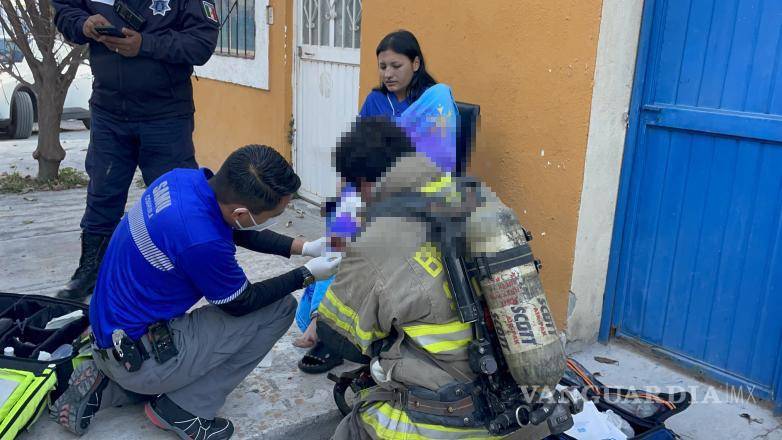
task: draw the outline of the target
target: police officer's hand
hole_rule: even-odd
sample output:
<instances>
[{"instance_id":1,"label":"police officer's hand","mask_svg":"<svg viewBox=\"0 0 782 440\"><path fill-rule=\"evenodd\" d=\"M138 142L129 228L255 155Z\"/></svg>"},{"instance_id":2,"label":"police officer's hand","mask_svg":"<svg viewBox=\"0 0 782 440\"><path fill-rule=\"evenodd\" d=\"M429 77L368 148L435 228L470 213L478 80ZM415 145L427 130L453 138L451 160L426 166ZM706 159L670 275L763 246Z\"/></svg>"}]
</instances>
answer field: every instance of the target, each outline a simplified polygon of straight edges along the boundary
<instances>
[{"instance_id":1,"label":"police officer's hand","mask_svg":"<svg viewBox=\"0 0 782 440\"><path fill-rule=\"evenodd\" d=\"M111 24L106 18L99 14L91 16L87 18L83 25L83 33L86 37L98 41L102 36L95 31L95 27L100 26L110 26Z\"/></svg>"},{"instance_id":2,"label":"police officer's hand","mask_svg":"<svg viewBox=\"0 0 782 440\"><path fill-rule=\"evenodd\" d=\"M126 38L119 38L107 36L103 36L98 40L108 47L111 50L125 57L134 57L138 55L141 47L142 38L141 34L131 29L123 28L122 31Z\"/></svg>"},{"instance_id":3,"label":"police officer's hand","mask_svg":"<svg viewBox=\"0 0 782 440\"><path fill-rule=\"evenodd\" d=\"M342 257L337 255L338 256L326 256L314 258L304 265L310 272L316 280L324 280L329 278L337 272Z\"/></svg>"}]
</instances>

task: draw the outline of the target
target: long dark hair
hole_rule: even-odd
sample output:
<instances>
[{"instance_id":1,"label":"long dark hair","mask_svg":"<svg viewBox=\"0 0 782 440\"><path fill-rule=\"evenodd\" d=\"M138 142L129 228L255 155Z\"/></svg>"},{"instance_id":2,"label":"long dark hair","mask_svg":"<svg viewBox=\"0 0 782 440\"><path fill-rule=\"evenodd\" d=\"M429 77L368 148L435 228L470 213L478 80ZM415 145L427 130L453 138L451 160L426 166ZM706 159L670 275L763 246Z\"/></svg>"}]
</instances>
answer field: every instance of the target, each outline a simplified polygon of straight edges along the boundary
<instances>
[{"instance_id":1,"label":"long dark hair","mask_svg":"<svg viewBox=\"0 0 782 440\"><path fill-rule=\"evenodd\" d=\"M376 49L376 57L382 52L390 49L394 52L404 55L409 58L412 62L418 57L420 64L418 71L414 72L412 79L407 88L407 97L413 103L431 86L438 83L426 70L424 58L419 44L414 34L406 30L398 30L387 35L381 40ZM381 82L380 86L374 89L388 95L389 92L385 85Z\"/></svg>"}]
</instances>

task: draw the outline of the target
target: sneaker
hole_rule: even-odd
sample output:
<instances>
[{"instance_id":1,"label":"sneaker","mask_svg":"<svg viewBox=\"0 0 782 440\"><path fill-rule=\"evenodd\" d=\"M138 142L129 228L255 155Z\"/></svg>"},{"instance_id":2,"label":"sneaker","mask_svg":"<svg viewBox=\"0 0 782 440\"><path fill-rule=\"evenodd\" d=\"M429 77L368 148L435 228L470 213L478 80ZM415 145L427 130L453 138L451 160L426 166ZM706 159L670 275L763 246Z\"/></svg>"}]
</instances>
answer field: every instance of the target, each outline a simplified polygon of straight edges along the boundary
<instances>
[{"instance_id":1,"label":"sneaker","mask_svg":"<svg viewBox=\"0 0 782 440\"><path fill-rule=\"evenodd\" d=\"M55 401L51 408L51 416L61 425L76 435L83 435L88 428L94 415L99 410L103 391L110 381L99 369L93 360L85 360L75 368L69 380L69 385L65 392Z\"/></svg>"},{"instance_id":2,"label":"sneaker","mask_svg":"<svg viewBox=\"0 0 782 440\"><path fill-rule=\"evenodd\" d=\"M171 431L183 440L225 440L231 438L234 431L234 427L231 421L223 418L215 418L211 420L195 416L181 408L165 395L161 395L145 405L145 413L152 423L160 429Z\"/></svg>"}]
</instances>

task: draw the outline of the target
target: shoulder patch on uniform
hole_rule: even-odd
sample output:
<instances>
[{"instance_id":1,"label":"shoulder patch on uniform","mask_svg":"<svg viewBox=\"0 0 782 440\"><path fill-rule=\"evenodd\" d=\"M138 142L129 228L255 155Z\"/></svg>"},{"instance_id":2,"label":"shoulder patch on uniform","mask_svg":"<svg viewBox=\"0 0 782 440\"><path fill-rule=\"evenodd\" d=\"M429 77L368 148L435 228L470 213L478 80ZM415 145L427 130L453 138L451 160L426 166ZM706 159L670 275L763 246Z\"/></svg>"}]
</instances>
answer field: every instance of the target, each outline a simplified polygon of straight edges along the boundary
<instances>
[{"instance_id":1,"label":"shoulder patch on uniform","mask_svg":"<svg viewBox=\"0 0 782 440\"><path fill-rule=\"evenodd\" d=\"M219 23L219 19L215 5L212 1L202 0L203 11L206 18L214 22L215 23Z\"/></svg>"},{"instance_id":2,"label":"shoulder patch on uniform","mask_svg":"<svg viewBox=\"0 0 782 440\"><path fill-rule=\"evenodd\" d=\"M152 190L154 203L155 207L155 214L159 213L163 210L171 205L171 200L170 193L167 181L163 181Z\"/></svg>"}]
</instances>

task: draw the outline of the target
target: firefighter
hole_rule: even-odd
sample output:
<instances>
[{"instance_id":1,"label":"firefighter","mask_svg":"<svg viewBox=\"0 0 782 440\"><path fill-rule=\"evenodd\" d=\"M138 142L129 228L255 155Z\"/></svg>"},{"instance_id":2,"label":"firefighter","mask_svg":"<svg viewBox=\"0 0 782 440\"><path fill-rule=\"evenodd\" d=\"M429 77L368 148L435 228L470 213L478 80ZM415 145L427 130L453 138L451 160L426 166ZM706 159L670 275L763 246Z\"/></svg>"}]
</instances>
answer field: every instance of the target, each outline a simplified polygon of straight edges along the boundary
<instances>
[{"instance_id":1,"label":"firefighter","mask_svg":"<svg viewBox=\"0 0 782 440\"><path fill-rule=\"evenodd\" d=\"M424 155L416 152L401 129L386 120L369 118L355 122L350 132L343 135L335 155L336 169L344 180L358 188L364 203L364 221L360 235L346 246L340 270L319 307L318 335L330 348L352 361L369 363L372 376L378 386L362 394L362 400L337 428L334 439L384 439L407 438L432 439L494 439L484 427L471 396L476 376L470 368L466 349L472 338L471 325L461 322L456 311L439 251L430 236L425 222L405 218L370 214L388 198L400 193L419 193L446 200L453 200L451 178ZM481 210L509 210L484 186L481 190L485 200ZM521 431L529 438L542 438L549 434L544 422L540 427L526 428Z\"/></svg>"}]
</instances>

